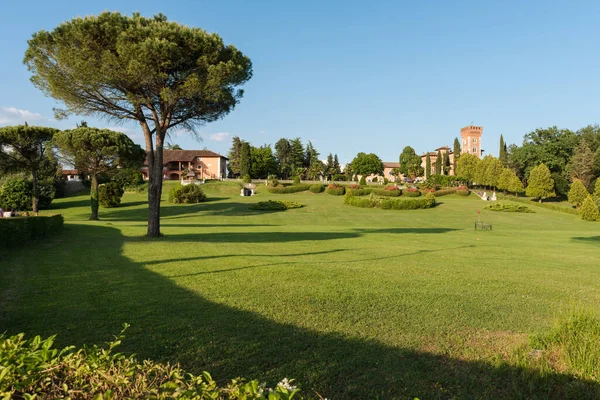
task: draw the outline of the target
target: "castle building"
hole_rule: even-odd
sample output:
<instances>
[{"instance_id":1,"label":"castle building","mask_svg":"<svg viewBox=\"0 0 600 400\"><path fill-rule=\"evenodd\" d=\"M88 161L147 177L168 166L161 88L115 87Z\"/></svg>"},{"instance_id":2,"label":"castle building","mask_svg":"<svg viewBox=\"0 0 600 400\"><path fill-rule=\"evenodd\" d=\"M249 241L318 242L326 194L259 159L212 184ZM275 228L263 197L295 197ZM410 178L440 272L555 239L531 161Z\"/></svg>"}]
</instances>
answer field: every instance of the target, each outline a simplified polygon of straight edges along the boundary
<instances>
[{"instance_id":1,"label":"castle building","mask_svg":"<svg viewBox=\"0 0 600 400\"><path fill-rule=\"evenodd\" d=\"M483 151L481 147L481 140L483 127L479 126L467 126L462 128L461 129L462 146L461 154L467 153L475 155L480 158L481 158Z\"/></svg>"}]
</instances>

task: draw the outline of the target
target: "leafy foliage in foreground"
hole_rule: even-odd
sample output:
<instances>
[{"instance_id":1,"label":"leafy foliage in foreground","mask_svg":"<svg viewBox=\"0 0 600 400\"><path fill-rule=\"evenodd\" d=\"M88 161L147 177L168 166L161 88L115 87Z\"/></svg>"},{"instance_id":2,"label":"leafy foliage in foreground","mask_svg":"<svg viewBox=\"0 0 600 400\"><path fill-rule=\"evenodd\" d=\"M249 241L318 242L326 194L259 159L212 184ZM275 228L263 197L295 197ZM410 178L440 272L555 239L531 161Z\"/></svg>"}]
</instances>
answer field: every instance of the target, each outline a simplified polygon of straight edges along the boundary
<instances>
[{"instance_id":1,"label":"leafy foliage in foreground","mask_svg":"<svg viewBox=\"0 0 600 400\"><path fill-rule=\"evenodd\" d=\"M292 385L293 381L283 380L272 390L256 381L246 381L242 379L234 379L225 386L219 386L207 371L197 376L185 372L176 365L155 363L147 360L139 362L132 356L128 356L113 351L124 338L123 334L128 325L126 324L120 336L108 344L108 348L93 346L84 346L81 350L72 346L61 349L52 348L55 336L43 339L39 336L26 340L23 333L9 337L0 336L0 398L50 399L57 398L95 399L134 398L171 399L253 399L290 400L300 391Z\"/></svg>"},{"instance_id":2,"label":"leafy foliage in foreground","mask_svg":"<svg viewBox=\"0 0 600 400\"><path fill-rule=\"evenodd\" d=\"M497 203L493 204L489 204L484 208L491 211L504 212L508 212L529 213L534 213L535 211L526 206L522 205L508 204Z\"/></svg>"},{"instance_id":3,"label":"leafy foliage in foreground","mask_svg":"<svg viewBox=\"0 0 600 400\"><path fill-rule=\"evenodd\" d=\"M279 201L267 200L269 201L264 201L253 204L249 208L253 210L271 210L275 211L280 210L285 210L304 207L304 205L300 203L291 201Z\"/></svg>"}]
</instances>

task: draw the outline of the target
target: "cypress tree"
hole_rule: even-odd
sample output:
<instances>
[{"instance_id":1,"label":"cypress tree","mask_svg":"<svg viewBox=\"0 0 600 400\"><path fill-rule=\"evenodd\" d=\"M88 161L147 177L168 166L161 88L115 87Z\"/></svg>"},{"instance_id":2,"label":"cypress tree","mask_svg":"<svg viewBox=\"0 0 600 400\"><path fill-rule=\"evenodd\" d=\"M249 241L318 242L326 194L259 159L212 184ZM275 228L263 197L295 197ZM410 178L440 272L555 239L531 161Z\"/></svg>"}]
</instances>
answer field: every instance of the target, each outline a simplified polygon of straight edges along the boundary
<instances>
[{"instance_id":1,"label":"cypress tree","mask_svg":"<svg viewBox=\"0 0 600 400\"><path fill-rule=\"evenodd\" d=\"M457 169L457 163L460 156L461 150L460 142L458 138L455 138L453 147L453 151L454 159L453 158L454 164L454 174L457 175L456 171Z\"/></svg>"},{"instance_id":2,"label":"cypress tree","mask_svg":"<svg viewBox=\"0 0 600 400\"><path fill-rule=\"evenodd\" d=\"M589 193L582 182L576 178L572 184L568 194L568 199L569 203L578 208L582 205L584 201L589 195Z\"/></svg>"},{"instance_id":3,"label":"cypress tree","mask_svg":"<svg viewBox=\"0 0 600 400\"><path fill-rule=\"evenodd\" d=\"M449 153L447 150L443 155L443 171L444 175L449 175L450 171L450 164Z\"/></svg>"},{"instance_id":4,"label":"cypress tree","mask_svg":"<svg viewBox=\"0 0 600 400\"><path fill-rule=\"evenodd\" d=\"M250 175L251 167L251 151L250 146L248 142L243 141L241 145L240 154L240 176L245 177L246 175Z\"/></svg>"},{"instance_id":5,"label":"cypress tree","mask_svg":"<svg viewBox=\"0 0 600 400\"><path fill-rule=\"evenodd\" d=\"M440 151L438 149L438 151L435 164L435 171L436 175L441 175L442 171L442 156Z\"/></svg>"},{"instance_id":6,"label":"cypress tree","mask_svg":"<svg viewBox=\"0 0 600 400\"><path fill-rule=\"evenodd\" d=\"M430 153L428 152L426 157L426 161L425 176L427 179L431 174L431 162Z\"/></svg>"},{"instance_id":7,"label":"cypress tree","mask_svg":"<svg viewBox=\"0 0 600 400\"><path fill-rule=\"evenodd\" d=\"M508 160L507 159L507 147L504 141L502 133L500 137L500 142L499 157L500 161L506 166Z\"/></svg>"}]
</instances>

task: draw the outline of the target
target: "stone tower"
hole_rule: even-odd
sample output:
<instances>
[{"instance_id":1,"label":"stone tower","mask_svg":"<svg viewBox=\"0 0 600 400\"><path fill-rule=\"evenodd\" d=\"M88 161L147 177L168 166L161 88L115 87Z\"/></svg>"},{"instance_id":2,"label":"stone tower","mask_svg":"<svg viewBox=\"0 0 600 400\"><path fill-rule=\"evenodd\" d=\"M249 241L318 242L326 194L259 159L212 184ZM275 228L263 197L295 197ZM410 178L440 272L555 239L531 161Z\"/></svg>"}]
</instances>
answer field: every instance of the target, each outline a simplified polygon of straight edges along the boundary
<instances>
[{"instance_id":1,"label":"stone tower","mask_svg":"<svg viewBox=\"0 0 600 400\"><path fill-rule=\"evenodd\" d=\"M471 126L473 125L461 128L462 147L461 154L466 153L472 154L478 156L480 159L482 155L481 140L483 127L479 126Z\"/></svg>"}]
</instances>

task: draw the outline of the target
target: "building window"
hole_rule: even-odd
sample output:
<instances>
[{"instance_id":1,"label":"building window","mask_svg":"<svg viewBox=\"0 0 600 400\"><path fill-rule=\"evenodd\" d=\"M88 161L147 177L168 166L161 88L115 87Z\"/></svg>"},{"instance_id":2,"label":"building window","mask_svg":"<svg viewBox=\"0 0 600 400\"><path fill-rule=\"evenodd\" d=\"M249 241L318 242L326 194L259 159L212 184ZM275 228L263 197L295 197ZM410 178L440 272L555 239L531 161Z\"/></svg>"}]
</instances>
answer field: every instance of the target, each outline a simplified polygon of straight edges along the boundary
<instances>
[{"instance_id":1,"label":"building window","mask_svg":"<svg viewBox=\"0 0 600 400\"><path fill-rule=\"evenodd\" d=\"M477 153L477 148L475 147L473 147L472 151L473 153Z\"/></svg>"}]
</instances>

